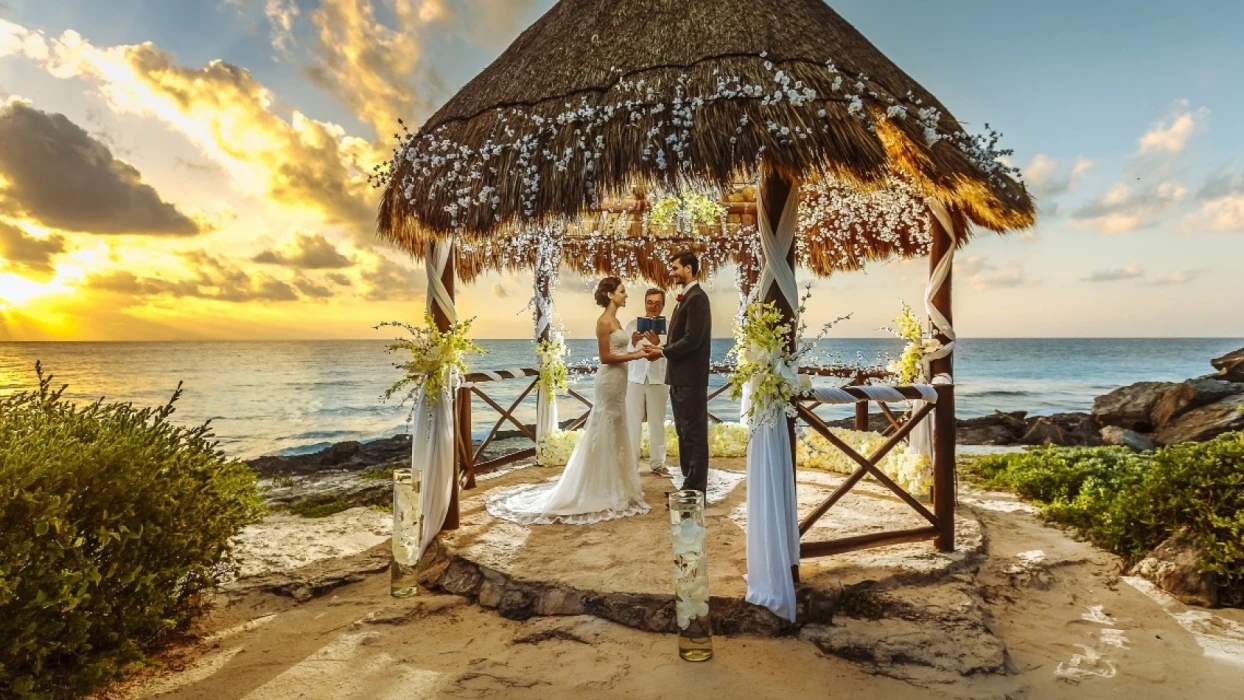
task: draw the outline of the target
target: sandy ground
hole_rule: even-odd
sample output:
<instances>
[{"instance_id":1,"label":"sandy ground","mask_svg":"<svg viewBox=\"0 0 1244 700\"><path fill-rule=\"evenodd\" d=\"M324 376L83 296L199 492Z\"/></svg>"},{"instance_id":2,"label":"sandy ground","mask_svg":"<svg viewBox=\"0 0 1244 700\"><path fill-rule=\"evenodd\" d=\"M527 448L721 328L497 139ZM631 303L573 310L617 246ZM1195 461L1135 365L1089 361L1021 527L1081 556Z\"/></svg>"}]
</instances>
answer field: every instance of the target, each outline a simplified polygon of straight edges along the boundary
<instances>
[{"instance_id":1,"label":"sandy ground","mask_svg":"<svg viewBox=\"0 0 1244 700\"><path fill-rule=\"evenodd\" d=\"M1042 523L1032 510L1009 495L964 490L960 503L980 520L987 555L971 582L984 602L989 629L1007 645L1009 674L968 676L919 686L871 672L869 667L821 653L815 645L794 638L716 637L714 660L700 665L679 661L674 636L641 632L589 617L539 618L523 622L510 621L455 596L429 594L401 601L388 597L388 574L375 575L300 605L289 598L253 592L234 595L203 620L200 640L164 655L162 666L109 693L108 698L262 699L565 698L901 698L1244 698L1244 611L1188 608L1141 582L1121 576L1119 560ZM350 519L372 517L360 508L319 522L324 534L348 531ZM290 536L290 543L308 539L305 521ZM342 534L337 544L344 550L363 544ZM378 522L369 536L383 540ZM266 558L272 566L280 562L272 551Z\"/></svg>"}]
</instances>

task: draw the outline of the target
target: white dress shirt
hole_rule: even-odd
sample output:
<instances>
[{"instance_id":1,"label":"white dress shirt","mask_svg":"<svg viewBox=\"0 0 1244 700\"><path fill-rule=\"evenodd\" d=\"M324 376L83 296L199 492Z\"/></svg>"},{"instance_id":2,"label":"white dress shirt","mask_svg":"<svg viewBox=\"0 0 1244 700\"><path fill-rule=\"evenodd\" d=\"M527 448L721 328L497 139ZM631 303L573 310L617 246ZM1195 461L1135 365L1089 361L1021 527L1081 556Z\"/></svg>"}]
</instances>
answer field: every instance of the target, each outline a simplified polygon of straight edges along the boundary
<instances>
[{"instance_id":1,"label":"white dress shirt","mask_svg":"<svg viewBox=\"0 0 1244 700\"><path fill-rule=\"evenodd\" d=\"M628 381L637 384L665 384L666 370L666 360L663 356L653 361L642 359L634 360L628 363ZM628 336L628 351L632 351L653 345L647 338L641 337L637 345L630 342L630 338L637 329L637 320L631 320L624 329ZM658 335L659 345L665 342L665 336Z\"/></svg>"}]
</instances>

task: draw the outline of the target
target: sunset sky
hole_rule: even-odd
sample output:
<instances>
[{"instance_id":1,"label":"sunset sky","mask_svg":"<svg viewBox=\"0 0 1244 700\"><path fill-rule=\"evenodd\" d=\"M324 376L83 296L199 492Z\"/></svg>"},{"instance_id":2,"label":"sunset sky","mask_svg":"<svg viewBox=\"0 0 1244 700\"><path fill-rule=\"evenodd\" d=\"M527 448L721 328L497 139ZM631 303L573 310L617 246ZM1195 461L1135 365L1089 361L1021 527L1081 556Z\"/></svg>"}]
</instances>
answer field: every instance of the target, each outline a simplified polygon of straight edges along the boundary
<instances>
[{"instance_id":1,"label":"sunset sky","mask_svg":"<svg viewBox=\"0 0 1244 700\"><path fill-rule=\"evenodd\" d=\"M373 219L377 196L364 175L389 156L397 117L418 125L553 3L540 0L0 0L0 340L151 340L388 337L371 329L384 320L419 320L423 306L422 268L375 238ZM1239 50L1244 2L1012 1L840 0L831 4L895 62L940 98L971 132L988 123L1000 131L1043 210L1036 229L1004 238L984 231L959 257L956 272L955 324L962 336L1244 336L1244 51ZM927 271L923 262L907 262L816 282L811 322L855 312L834 334L843 337L877 336L905 300L917 306ZM495 274L459 291L461 314L477 317L477 337L529 337L530 277ZM572 337L590 336L594 311L584 281L565 274L556 301ZM726 335L736 296L730 274L713 282L717 335Z\"/></svg>"}]
</instances>

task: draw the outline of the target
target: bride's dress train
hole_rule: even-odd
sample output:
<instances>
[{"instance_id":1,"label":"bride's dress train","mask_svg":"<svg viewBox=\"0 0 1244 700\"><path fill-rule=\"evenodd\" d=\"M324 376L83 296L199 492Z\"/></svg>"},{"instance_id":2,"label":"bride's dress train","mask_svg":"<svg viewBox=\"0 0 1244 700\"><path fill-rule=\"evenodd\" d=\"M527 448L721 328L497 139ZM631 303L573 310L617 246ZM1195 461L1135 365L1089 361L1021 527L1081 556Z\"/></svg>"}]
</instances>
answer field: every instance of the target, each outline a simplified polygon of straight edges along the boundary
<instances>
[{"instance_id":1,"label":"bride's dress train","mask_svg":"<svg viewBox=\"0 0 1244 700\"><path fill-rule=\"evenodd\" d=\"M625 402L628 377L625 364L602 364L595 375L594 403L583 434L561 476L557 480L514 487L492 494L487 501L487 511L496 517L524 524L587 524L647 513L649 508L644 499L637 467L637 458L630 443ZM626 332L619 328L610 335L610 346L613 353L622 354L627 348Z\"/></svg>"}]
</instances>

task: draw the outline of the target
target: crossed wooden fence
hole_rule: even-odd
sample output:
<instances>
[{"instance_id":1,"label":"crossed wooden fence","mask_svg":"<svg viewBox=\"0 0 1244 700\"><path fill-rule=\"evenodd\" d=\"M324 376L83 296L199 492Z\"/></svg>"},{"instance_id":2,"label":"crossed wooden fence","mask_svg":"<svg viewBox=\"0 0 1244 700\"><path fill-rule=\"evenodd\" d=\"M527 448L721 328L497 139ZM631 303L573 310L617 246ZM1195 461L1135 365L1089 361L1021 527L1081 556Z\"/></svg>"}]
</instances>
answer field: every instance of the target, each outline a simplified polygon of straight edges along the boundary
<instances>
[{"instance_id":1,"label":"crossed wooden fence","mask_svg":"<svg viewBox=\"0 0 1244 700\"><path fill-rule=\"evenodd\" d=\"M805 534L866 476L872 476L930 524L923 527L801 543L800 558L813 558L866 548L933 539L941 552L954 550L954 394L952 385L935 386L939 399L913 412L897 416L883 401L876 401L888 424L880 431L888 440L870 456L861 455L832 433L825 421L814 412L823 403L809 398L796 399L797 418L858 464L858 468L799 523L800 536ZM515 410L536 390L540 378L535 368L470 373L457 393L455 437L460 489L476 488L476 476L536 456L535 445L484 461L482 457L507 422L535 444L535 430L514 417ZM914 430L920 421L931 415L933 423L933 466L934 478L932 511L900 487L878 467L882 459ZM869 430L869 406L875 401L855 387L888 375L882 371L830 368L800 368L800 374L848 379L843 389L855 396L855 428ZM476 397L498 413L498 418L478 448L472 443L473 402ZM518 380L532 379L506 409L483 390L489 382ZM566 393L584 405L586 410L565 428L572 431L585 424L593 408L592 402L570 387ZM921 395L912 387L895 387L906 399L921 400ZM729 389L727 384L709 393L710 401ZM727 366L713 366L712 373L728 373L733 369ZM710 421L724 422L710 413Z\"/></svg>"}]
</instances>

